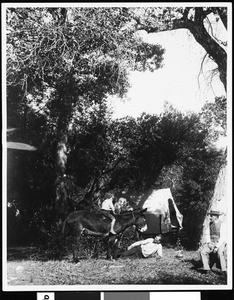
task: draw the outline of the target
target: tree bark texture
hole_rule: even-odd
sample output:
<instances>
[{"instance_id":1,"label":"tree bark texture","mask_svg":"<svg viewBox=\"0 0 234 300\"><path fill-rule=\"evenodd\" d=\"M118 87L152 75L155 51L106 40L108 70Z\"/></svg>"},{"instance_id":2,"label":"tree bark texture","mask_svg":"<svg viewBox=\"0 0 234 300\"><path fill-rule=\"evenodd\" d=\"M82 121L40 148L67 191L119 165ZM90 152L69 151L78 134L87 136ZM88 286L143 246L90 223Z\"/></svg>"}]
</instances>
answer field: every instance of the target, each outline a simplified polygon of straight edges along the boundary
<instances>
[{"instance_id":1,"label":"tree bark texture","mask_svg":"<svg viewBox=\"0 0 234 300\"><path fill-rule=\"evenodd\" d=\"M211 199L209 207L207 213L208 213L212 210L216 210L221 212L224 213L220 216L220 220L225 223L227 222L228 208L228 193L227 189L228 187L228 183L227 170L228 166L226 164L221 167L221 168L217 178L216 184L214 189L214 193ZM207 230L207 228L209 225L210 218L208 214L207 214L204 220L203 227L203 229L201 237L201 243L205 242L205 238L204 234Z\"/></svg>"},{"instance_id":2,"label":"tree bark texture","mask_svg":"<svg viewBox=\"0 0 234 300\"><path fill-rule=\"evenodd\" d=\"M227 77L227 54L225 50L210 36L205 27L203 22L205 17L202 13L201 8L196 8L196 16L194 21L186 18L182 18L174 21L173 26L174 29L186 28L192 33L195 39L205 50L211 59L217 64L219 71L220 75L220 79L224 86L226 91Z\"/></svg>"},{"instance_id":3,"label":"tree bark texture","mask_svg":"<svg viewBox=\"0 0 234 300\"><path fill-rule=\"evenodd\" d=\"M58 133L58 138L56 151L55 166L56 175L55 186L55 209L56 219L64 219L69 212L69 201L68 192L66 188L66 183L67 177L66 173L67 167L67 152L68 132L68 128L71 116L71 103L69 99L65 101L61 100L60 105L58 125L57 129Z\"/></svg>"}]
</instances>

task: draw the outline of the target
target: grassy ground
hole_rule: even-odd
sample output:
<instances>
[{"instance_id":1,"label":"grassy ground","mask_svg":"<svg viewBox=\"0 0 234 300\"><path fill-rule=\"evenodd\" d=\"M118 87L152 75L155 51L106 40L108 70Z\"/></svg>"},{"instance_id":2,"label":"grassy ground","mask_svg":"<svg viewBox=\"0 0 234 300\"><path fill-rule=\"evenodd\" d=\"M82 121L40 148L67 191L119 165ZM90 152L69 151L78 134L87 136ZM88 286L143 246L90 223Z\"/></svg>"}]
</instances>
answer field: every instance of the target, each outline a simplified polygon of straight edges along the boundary
<instances>
[{"instance_id":1,"label":"grassy ground","mask_svg":"<svg viewBox=\"0 0 234 300\"><path fill-rule=\"evenodd\" d=\"M158 285L170 284L177 285L183 284L198 285L227 285L226 276L219 274L217 270L210 275L202 274L198 269L200 266L200 259L197 251L183 251L183 258L175 258L176 250L169 248L164 248L163 253L163 258L159 259L153 258L142 259L138 258L121 258L117 260L108 261L101 257L97 259L88 257L84 258L77 264L73 264L71 254L60 260L39 259L34 248L15 248L8 250L7 277L8 285L12 286L25 285L29 286L40 285L114 285L118 284L123 285L143 285L147 284Z\"/></svg>"}]
</instances>

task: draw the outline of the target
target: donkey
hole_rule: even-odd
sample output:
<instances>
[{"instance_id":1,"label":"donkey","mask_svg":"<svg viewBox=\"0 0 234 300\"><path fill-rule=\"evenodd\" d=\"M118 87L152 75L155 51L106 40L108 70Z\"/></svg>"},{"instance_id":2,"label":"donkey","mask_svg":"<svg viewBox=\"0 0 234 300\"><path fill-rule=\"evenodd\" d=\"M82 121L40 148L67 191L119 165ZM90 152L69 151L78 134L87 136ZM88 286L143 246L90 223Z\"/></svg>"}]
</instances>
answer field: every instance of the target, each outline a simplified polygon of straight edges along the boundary
<instances>
[{"instance_id":1,"label":"donkey","mask_svg":"<svg viewBox=\"0 0 234 300\"><path fill-rule=\"evenodd\" d=\"M66 226L69 227L71 233L73 237L73 243L72 247L73 251L73 261L78 263L78 244L80 239L82 235L89 235L103 237L107 237L108 239L107 259L115 258L114 250L114 246L118 241L121 235L125 229L129 227L134 225L138 231L143 232L147 230L147 226L144 214L147 209L137 209L132 211L126 212L115 216L116 219L114 227L116 234L110 233L111 225L111 220L105 217L100 213L92 213L84 211L76 211L68 215L68 216L63 223L62 230L62 234L64 234Z\"/></svg>"}]
</instances>

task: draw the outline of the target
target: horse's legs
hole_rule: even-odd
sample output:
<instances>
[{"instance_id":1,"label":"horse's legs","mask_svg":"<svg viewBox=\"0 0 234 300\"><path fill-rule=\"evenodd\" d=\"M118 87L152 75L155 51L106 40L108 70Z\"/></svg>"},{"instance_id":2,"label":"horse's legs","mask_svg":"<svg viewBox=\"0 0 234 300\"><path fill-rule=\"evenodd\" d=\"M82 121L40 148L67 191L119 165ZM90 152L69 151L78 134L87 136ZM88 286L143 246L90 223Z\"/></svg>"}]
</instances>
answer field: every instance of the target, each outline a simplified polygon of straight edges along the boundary
<instances>
[{"instance_id":1,"label":"horse's legs","mask_svg":"<svg viewBox=\"0 0 234 300\"><path fill-rule=\"evenodd\" d=\"M120 248L120 247L122 240L121 242L123 235L123 233L120 233L118 239L117 244L116 242L116 247L119 248Z\"/></svg>"},{"instance_id":2,"label":"horse's legs","mask_svg":"<svg viewBox=\"0 0 234 300\"><path fill-rule=\"evenodd\" d=\"M116 235L112 235L114 236L110 236L108 242L107 257L105 258L110 259L115 258L114 250L114 246L118 241L118 239Z\"/></svg>"},{"instance_id":3,"label":"horse's legs","mask_svg":"<svg viewBox=\"0 0 234 300\"><path fill-rule=\"evenodd\" d=\"M98 239L96 239L93 250L93 256L91 257L96 258L98 258L98 248L100 248L98 246L100 242L100 240ZM102 243L101 246L100 247L102 247Z\"/></svg>"},{"instance_id":4,"label":"horse's legs","mask_svg":"<svg viewBox=\"0 0 234 300\"><path fill-rule=\"evenodd\" d=\"M73 262L75 262L75 263L79 262L78 253L78 243L80 239L81 235L80 233L78 236L74 236L73 241L72 247L73 255Z\"/></svg>"}]
</instances>

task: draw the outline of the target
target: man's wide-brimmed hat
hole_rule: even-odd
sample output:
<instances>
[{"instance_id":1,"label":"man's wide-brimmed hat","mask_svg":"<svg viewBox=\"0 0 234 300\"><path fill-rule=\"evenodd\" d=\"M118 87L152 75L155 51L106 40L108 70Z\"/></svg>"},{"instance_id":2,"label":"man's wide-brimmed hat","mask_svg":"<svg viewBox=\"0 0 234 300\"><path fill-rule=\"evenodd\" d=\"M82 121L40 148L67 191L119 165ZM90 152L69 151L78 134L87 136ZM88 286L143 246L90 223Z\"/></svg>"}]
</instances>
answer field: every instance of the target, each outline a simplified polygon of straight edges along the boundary
<instances>
[{"instance_id":1,"label":"man's wide-brimmed hat","mask_svg":"<svg viewBox=\"0 0 234 300\"><path fill-rule=\"evenodd\" d=\"M219 211L215 210L212 210L207 214L212 215L222 215L223 213Z\"/></svg>"}]
</instances>

